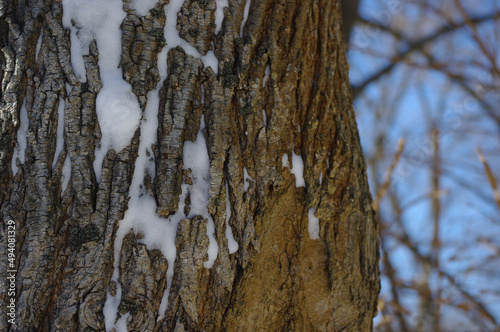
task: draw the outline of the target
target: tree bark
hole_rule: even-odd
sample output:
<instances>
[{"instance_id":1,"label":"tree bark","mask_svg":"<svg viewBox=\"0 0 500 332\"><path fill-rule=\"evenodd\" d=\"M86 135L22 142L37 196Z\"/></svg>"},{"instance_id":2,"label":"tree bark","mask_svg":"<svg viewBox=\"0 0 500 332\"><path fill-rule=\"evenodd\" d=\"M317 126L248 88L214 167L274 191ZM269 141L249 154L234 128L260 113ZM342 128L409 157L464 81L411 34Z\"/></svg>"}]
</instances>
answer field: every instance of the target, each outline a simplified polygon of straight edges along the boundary
<instances>
[{"instance_id":1,"label":"tree bark","mask_svg":"<svg viewBox=\"0 0 500 332\"><path fill-rule=\"evenodd\" d=\"M220 32L214 33L214 0L186 0L177 18L178 33L203 56L213 49L218 62L218 73L180 47L169 50L166 81L162 82L156 59L164 46L165 0L160 0L146 16L139 16L127 0L122 5L127 14L122 23L121 70L144 111L148 102L148 93L161 84L156 144L152 148L156 173L144 176L143 185L156 201L158 215L167 218L179 209L183 184L190 184L189 170L183 169L183 142L196 140L202 115L206 124L204 131L210 162L210 187L207 208L215 227L218 255L212 268L203 267L209 245L206 216L187 217L179 221L175 242L177 250L170 287L166 276L169 263L159 250L148 250L140 240L143 235L131 232L124 237L119 256L119 279L113 281L114 241L128 207L128 198L141 138L139 127L127 148L105 153L100 180L92 167L101 136L95 101L102 87L99 69L99 49L94 41L84 58L87 81L83 82L72 69L69 30L62 26L62 0L1 0L0 9L1 114L0 119L0 200L3 223L0 233L3 248L9 248L9 220L15 221L15 266L11 266L6 251L0 257L1 331L100 331L105 329L103 310L106 298L122 291L117 318L128 313L127 327L131 331L239 331L243 330L346 331L371 331L379 291L378 236L352 104L342 31L340 1L324 0L251 0L250 12L240 35L246 0L229 0ZM29 116L24 163L19 158L15 175L11 166L23 102ZM5 310L10 302L8 270L15 270L15 324L9 324ZM64 150L55 157L59 102L64 101ZM305 186L296 187L296 176L282 162L285 153L298 169L298 155L303 161ZM226 235L226 194L229 198L231 215L228 221L239 249L230 255ZM310 210L319 218L319 238L312 239L308 230ZM66 157L71 160L71 178L65 188L61 180ZM169 286L166 313L159 312L162 297ZM36 41L44 30L38 54ZM245 179L244 169L253 180Z\"/></svg>"}]
</instances>

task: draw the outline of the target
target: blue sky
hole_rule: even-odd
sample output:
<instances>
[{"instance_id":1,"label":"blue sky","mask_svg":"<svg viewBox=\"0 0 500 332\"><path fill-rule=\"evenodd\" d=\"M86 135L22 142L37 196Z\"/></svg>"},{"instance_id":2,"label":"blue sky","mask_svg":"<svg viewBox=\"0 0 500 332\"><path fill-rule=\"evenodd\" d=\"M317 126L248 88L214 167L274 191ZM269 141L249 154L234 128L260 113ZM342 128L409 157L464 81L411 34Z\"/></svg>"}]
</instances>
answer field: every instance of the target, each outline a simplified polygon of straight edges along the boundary
<instances>
[{"instance_id":1,"label":"blue sky","mask_svg":"<svg viewBox=\"0 0 500 332\"><path fill-rule=\"evenodd\" d=\"M384 158L377 162L377 170L368 169L373 196L374 175L381 181L392 160L398 139L406 138L406 146L395 172L405 176L394 176L394 190L402 206L413 201L418 201L402 212L402 223L422 254L430 253L433 225L431 201L428 196L432 189L429 163L433 154L433 145L429 138L431 124L440 130L439 144L442 161L442 174L440 181L442 212L439 233L443 248L440 253L442 269L452 274L483 301L500 318L499 297L488 295L488 289L496 282L500 285L500 276L497 259L495 274L494 267L486 265L475 268L475 264L489 261L493 250L488 241L499 246L500 230L500 214L493 201L493 194L476 151L477 146L481 148L496 176L500 180L500 129L486 114L482 105L466 91L453 75L464 76L468 85L472 90L497 84L499 77L491 73L491 62L484 54L468 27L442 36L423 49L425 53L416 52L396 65L391 72L366 87L354 103L363 149L368 160L375 155L378 138L383 137ZM351 83L356 86L395 60L395 55L408 48L407 44L399 41L388 33L358 26L352 35L348 58L351 70ZM367 0L360 3L360 17L377 21L396 30L409 39L416 40L431 33L446 23L441 17L417 6L400 1ZM389 254L399 279L414 283L422 272L407 249L390 239L385 239L391 250ZM490 20L478 26L478 34L488 49L499 59L495 46L500 44L497 28ZM461 1L471 17L492 13L499 4L495 1ZM394 222L395 212L388 199L382 201L380 215L389 222ZM408 310L418 310L416 293L409 291L402 298ZM483 96L485 103L497 107L499 101L498 86ZM453 11L453 1L445 1L451 9L447 12L458 23L462 19L458 11ZM381 293L388 297L389 285L385 279ZM433 278L433 287L444 281ZM446 313L457 316L457 312L448 308ZM430 59L437 68L429 68ZM399 227L393 226L391 230L397 232Z\"/></svg>"}]
</instances>

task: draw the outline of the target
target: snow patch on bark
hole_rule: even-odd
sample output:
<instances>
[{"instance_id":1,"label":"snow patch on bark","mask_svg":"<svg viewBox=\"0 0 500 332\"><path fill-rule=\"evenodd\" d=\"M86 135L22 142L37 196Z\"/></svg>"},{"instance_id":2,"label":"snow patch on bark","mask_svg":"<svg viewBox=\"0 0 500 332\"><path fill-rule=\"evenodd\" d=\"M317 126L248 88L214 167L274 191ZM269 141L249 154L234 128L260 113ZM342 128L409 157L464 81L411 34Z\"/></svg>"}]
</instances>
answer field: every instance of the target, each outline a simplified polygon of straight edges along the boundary
<instances>
[{"instance_id":1,"label":"snow patch on bark","mask_svg":"<svg viewBox=\"0 0 500 332\"><path fill-rule=\"evenodd\" d=\"M225 217L226 225L226 229L225 231L226 237L228 241L228 245L229 253L231 254L237 251L239 246L233 235L231 225L230 227L229 222L231 215L231 206L229 196L229 187L226 181L226 219Z\"/></svg>"},{"instance_id":2,"label":"snow patch on bark","mask_svg":"<svg viewBox=\"0 0 500 332\"><path fill-rule=\"evenodd\" d=\"M96 161L94 165L97 179L100 180L100 176L103 158L109 149L113 149L118 152L129 145L135 132L139 125L141 117L141 110L137 99L133 93L130 85L123 79L122 71L119 67L121 50L121 33L120 26L125 14L123 10L121 1L117 1L114 7L109 7L118 13L110 14L108 18L109 22L103 26L106 32L100 31L96 37L99 54L99 63L102 85L103 86L98 95L96 101L96 109L102 136L100 146L96 151Z\"/></svg>"},{"instance_id":3,"label":"snow patch on bark","mask_svg":"<svg viewBox=\"0 0 500 332\"><path fill-rule=\"evenodd\" d=\"M160 315L166 310L166 302L173 274L173 268L176 255L175 239L177 224L183 217L184 201L187 191L183 185L179 209L176 214L167 219L161 217L156 213L157 207L155 199L144 187L144 178L146 174L154 175L155 166L150 151L151 145L155 143L158 124L157 114L159 105L158 89L148 94L148 101L141 124L141 138L132 181L129 190L129 198L128 209L125 214L124 219L120 221L114 244L114 271L112 279L119 287L119 273L120 253L124 237L132 230L136 233L141 233L144 237L138 242L145 244L148 250L159 249L168 261L167 280L167 286L160 309ZM121 291L113 298L108 292L104 313L106 321L106 330L110 331L113 327L117 329L120 321L116 322L118 306L121 300Z\"/></svg>"},{"instance_id":4,"label":"snow patch on bark","mask_svg":"<svg viewBox=\"0 0 500 332\"><path fill-rule=\"evenodd\" d=\"M285 167L290 168L289 159L288 155L285 153L282 157L282 167Z\"/></svg>"},{"instance_id":5,"label":"snow patch on bark","mask_svg":"<svg viewBox=\"0 0 500 332\"><path fill-rule=\"evenodd\" d=\"M159 249L168 261L168 269L166 274L167 284L159 310L159 316L163 315L167 309L168 297L173 277L176 254L175 240L178 222L182 219L200 215L208 220L207 231L209 238L208 260L203 264L207 268L212 267L217 257L218 247L214 234L215 230L214 223L207 209L210 183L210 163L206 142L202 132L205 123L202 116L200 131L195 142L184 142L183 165L184 169L191 168L193 185L182 184L179 205L176 213L167 218L160 217L157 213L157 205L152 193L147 190L144 184L145 175L154 176L155 168L151 146L156 143L158 123L159 93L160 84L148 94L146 109L142 115L138 102L129 84L123 80L122 72L119 67L121 52L121 31L120 26L126 14L123 10L121 0L88 0L84 2L77 0L63 0L63 25L71 30L71 61L77 76L82 83L86 81L86 73L83 58L89 51L89 45L95 38L99 52L99 65L102 87L96 99L96 109L102 136L101 141L95 152L94 170L100 182L103 161L107 152L112 149L118 152L129 145L137 128L141 127L140 142L132 180L129 190L128 208L123 219L119 223L114 244L114 270L112 279L117 285L118 291L114 297L108 293L104 311L106 330L126 331L126 315L117 320L117 312L121 299L121 288L119 284L119 274L120 254L124 237L131 231L143 234L140 243L145 244L148 250ZM212 50L205 56L201 56L197 50L180 37L176 27L177 15L185 0L172 0L164 8L166 16L166 24L164 30L167 46L158 54L158 67L162 83L167 77L167 56L170 49L180 46L188 54L201 59L206 67L211 67L216 74L218 70L218 62ZM135 10L140 15L144 14L155 5L152 0L134 0ZM64 192L71 176L71 162L68 154L63 168L62 187ZM218 9L217 19L219 30L223 19L223 7L227 5L227 1L217 1ZM187 217L184 212L185 200L189 193L191 199L190 212ZM24 147L22 147L22 159L24 163L25 134L24 130ZM230 250L235 249L232 242Z\"/></svg>"},{"instance_id":6,"label":"snow patch on bark","mask_svg":"<svg viewBox=\"0 0 500 332\"><path fill-rule=\"evenodd\" d=\"M304 164L301 156L296 154L294 153L296 152L292 152L292 166L291 173L295 175L296 181L296 187L305 187L305 181L303 177Z\"/></svg>"},{"instance_id":7,"label":"snow patch on bark","mask_svg":"<svg viewBox=\"0 0 500 332\"><path fill-rule=\"evenodd\" d=\"M177 15L180 11L185 0L171 0L164 8L166 19L166 23L164 29L164 34L167 45L163 50L168 53L169 50L178 46L182 47L186 53L202 60L206 69L210 66L216 75L218 72L218 61L214 54L213 50L208 51L206 55L202 56L198 51L185 40L179 36L179 33L176 26L177 24ZM216 22L217 20L217 10L216 12ZM227 6L227 0L226 1Z\"/></svg>"},{"instance_id":8,"label":"snow patch on bark","mask_svg":"<svg viewBox=\"0 0 500 332\"><path fill-rule=\"evenodd\" d=\"M246 4L245 5L243 18L240 27L240 33L239 31L240 38L243 38L243 29L246 22L248 18L251 1L252 0L246 0Z\"/></svg>"},{"instance_id":9,"label":"snow patch on bark","mask_svg":"<svg viewBox=\"0 0 500 332\"><path fill-rule=\"evenodd\" d=\"M266 66L263 79L263 86L266 87L266 84L269 77L271 73L271 69L269 64L269 62Z\"/></svg>"},{"instance_id":10,"label":"snow patch on bark","mask_svg":"<svg viewBox=\"0 0 500 332\"><path fill-rule=\"evenodd\" d=\"M66 189L68 184L71 177L71 162L69 154L69 152L66 156L64 165L63 166L61 178L61 193L63 194Z\"/></svg>"},{"instance_id":11,"label":"snow patch on bark","mask_svg":"<svg viewBox=\"0 0 500 332\"><path fill-rule=\"evenodd\" d=\"M27 139L26 137L29 126L29 120L26 107L26 100L24 100L22 105L20 109L20 113L19 117L20 125L17 132L17 144L16 144L11 162L11 169L13 174L16 174L18 171L17 162L17 158L19 158L20 162L23 163L25 162L25 152L27 144Z\"/></svg>"},{"instance_id":12,"label":"snow patch on bark","mask_svg":"<svg viewBox=\"0 0 500 332\"><path fill-rule=\"evenodd\" d=\"M79 77L81 81L85 81L85 70L83 58L83 54L88 54L88 49L90 44L93 39L97 40L100 56L99 63L101 66L101 58L105 61L112 61L116 58L120 59L121 37L120 25L126 14L122 9L122 0L88 0L84 1L78 0L62 0L63 16L62 21L64 26L71 29L71 60L75 73Z\"/></svg>"},{"instance_id":13,"label":"snow patch on bark","mask_svg":"<svg viewBox=\"0 0 500 332\"><path fill-rule=\"evenodd\" d=\"M215 30L215 34L218 34L222 26L222 24L224 16L224 8L228 6L228 0L215 0L216 2L215 21L215 26L216 24Z\"/></svg>"},{"instance_id":14,"label":"snow patch on bark","mask_svg":"<svg viewBox=\"0 0 500 332\"><path fill-rule=\"evenodd\" d=\"M202 132L205 126L204 119L202 115L199 131L195 142L185 141L183 149L183 169L191 169L191 177L193 184L189 189L191 201L190 212L187 218L191 218L197 215L201 215L208 220L207 228L207 232L210 242L208 250L208 261L204 262L204 268L211 268L218 254L218 247L214 235L215 230L214 223L208 211L207 206L209 197L210 179L210 161L208 153L207 144Z\"/></svg>"},{"instance_id":15,"label":"snow patch on bark","mask_svg":"<svg viewBox=\"0 0 500 332\"><path fill-rule=\"evenodd\" d=\"M131 316L129 312L126 313L126 314L120 317L116 323L116 326L117 332L128 332L127 323L128 318Z\"/></svg>"},{"instance_id":16,"label":"snow patch on bark","mask_svg":"<svg viewBox=\"0 0 500 332\"><path fill-rule=\"evenodd\" d=\"M111 296L111 295L108 289L107 294L107 299L103 307L103 311L105 326L106 331L110 331L114 328L117 328L115 324L117 316L118 308L119 304L120 304L122 292L121 287L117 282L117 287L115 296ZM122 332L121 331L117 329L118 332Z\"/></svg>"},{"instance_id":17,"label":"snow patch on bark","mask_svg":"<svg viewBox=\"0 0 500 332\"><path fill-rule=\"evenodd\" d=\"M141 233L143 237L139 242L146 245L148 250L159 249L168 261L168 269L166 274L167 284L159 310L159 315L163 316L167 308L169 292L173 277L176 254L175 238L179 221L184 218L191 218L198 214L208 219L207 231L210 241L208 252L208 261L203 263L206 268L212 267L218 253L218 247L214 235L215 227L207 208L210 182L210 163L205 139L202 133L204 121L202 116L199 134L195 142L185 141L184 146L183 159L184 169L190 168L193 185L182 184L178 209L176 213L165 219L156 213L157 207L154 197L145 190L143 181L146 174L153 175L155 167L148 153L151 145L155 143L158 124L157 112L159 105L158 91L153 91L148 94L148 102L141 126L141 139L132 182L129 191L130 198L125 216L120 222L114 245L114 271L112 280L118 284L119 274L120 253L124 237L132 230L136 233ZM117 307L122 299L120 294L113 297L108 294L105 317L113 325L106 325L106 329L118 328L118 321L115 325ZM185 199L189 192L191 196L191 210L187 217L184 212Z\"/></svg>"},{"instance_id":18,"label":"snow patch on bark","mask_svg":"<svg viewBox=\"0 0 500 332\"><path fill-rule=\"evenodd\" d=\"M42 27L39 38L38 38L36 47L35 60L35 62L38 58L39 53L41 48L42 38L44 31L43 27Z\"/></svg>"},{"instance_id":19,"label":"snow patch on bark","mask_svg":"<svg viewBox=\"0 0 500 332\"><path fill-rule=\"evenodd\" d=\"M98 181L100 181L102 167L102 163L108 150L112 149L118 152L129 145L140 122L141 112L139 104L128 83L123 80L120 69L107 72L101 69L101 74L103 86L96 99L96 107L99 124L102 135L100 145L96 150L95 154L94 169Z\"/></svg>"},{"instance_id":20,"label":"snow patch on bark","mask_svg":"<svg viewBox=\"0 0 500 332\"><path fill-rule=\"evenodd\" d=\"M137 15L142 16L146 16L149 12L154 7L157 2L157 0L132 0L132 5Z\"/></svg>"},{"instance_id":21,"label":"snow patch on bark","mask_svg":"<svg viewBox=\"0 0 500 332\"><path fill-rule=\"evenodd\" d=\"M292 150L292 168L290 169L290 164L288 155L285 153L282 157L282 167L286 167L289 168L292 174L294 174L296 181L296 187L305 187L305 181L303 176L304 164L301 156L296 154Z\"/></svg>"},{"instance_id":22,"label":"snow patch on bark","mask_svg":"<svg viewBox=\"0 0 500 332\"><path fill-rule=\"evenodd\" d=\"M311 207L308 211L308 228L309 234L311 239L318 239L319 237L319 233L320 229L319 224L319 220L315 215L316 209Z\"/></svg>"},{"instance_id":23,"label":"snow patch on bark","mask_svg":"<svg viewBox=\"0 0 500 332\"><path fill-rule=\"evenodd\" d=\"M77 76L84 82L86 73L83 60L83 55L88 54L89 46L92 40L96 40L99 53L99 64L102 88L97 97L96 104L97 115L102 135L100 146L96 150L96 158L94 162L94 170L98 181L100 181L102 162L108 150L112 149L119 151L128 146L139 124L141 116L139 104L129 84L123 80L122 71L119 67L121 52L121 24L126 15L122 7L122 0L88 0L84 2L77 0L63 0L63 24L71 29L71 60Z\"/></svg>"},{"instance_id":24,"label":"snow patch on bark","mask_svg":"<svg viewBox=\"0 0 500 332\"><path fill-rule=\"evenodd\" d=\"M58 118L57 129L56 144L56 148L53 159L52 168L53 170L55 166L58 158L63 149L64 145L64 114L65 104L64 100L61 96L60 98L58 108Z\"/></svg>"}]
</instances>

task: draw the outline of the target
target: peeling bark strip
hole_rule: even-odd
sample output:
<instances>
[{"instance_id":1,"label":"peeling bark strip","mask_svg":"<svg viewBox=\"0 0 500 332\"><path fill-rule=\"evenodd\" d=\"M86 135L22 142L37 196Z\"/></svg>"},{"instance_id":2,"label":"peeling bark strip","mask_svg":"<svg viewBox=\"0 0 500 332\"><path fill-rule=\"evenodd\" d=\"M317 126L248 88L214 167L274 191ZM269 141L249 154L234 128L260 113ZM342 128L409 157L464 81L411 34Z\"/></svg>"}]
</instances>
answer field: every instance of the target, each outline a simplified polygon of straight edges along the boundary
<instances>
[{"instance_id":1,"label":"peeling bark strip","mask_svg":"<svg viewBox=\"0 0 500 332\"><path fill-rule=\"evenodd\" d=\"M82 53L86 77L77 77L73 71L69 28L62 25L62 0L0 0L0 199L2 223L0 238L4 249L7 245L7 220L15 220L17 229L16 325L8 324L2 311L1 331L104 331L125 323L129 330L160 331L285 331L371 331L379 289L377 226L375 222L353 110L341 25L340 0L251 0L246 22L243 17L247 0L229 0L221 27L214 26L222 0L160 0L149 11L136 7L136 1L124 0L120 63L123 75L144 111L159 98L157 131L154 146L141 148L147 133L138 128L131 142L122 151L107 150L98 182L93 163L102 136L95 105L102 86L100 65L104 52L95 41ZM197 184L184 164L186 141L196 141L202 115L205 122L204 132L210 164L207 216L179 217L175 242L175 262L156 249L138 229L125 233L120 247L114 243L121 222L130 210L129 198L138 202L144 196L156 202L157 218L185 215L200 202L190 201ZM11 168L21 107L24 101L29 119L24 164L19 159L16 175ZM282 162L285 155L303 160L305 187L297 188L295 176ZM64 148L55 162L59 102L64 99ZM213 268L204 268L210 245L207 229L212 219L218 252ZM0 308L6 308L7 255L0 255ZM319 239L310 239L308 228L308 212L311 208L319 222ZM102 312L109 292L117 300L114 318ZM71 160L71 178L66 188L61 184L66 157ZM165 26L172 26L168 8L178 7L176 31L165 31ZM226 232L230 230L239 247L235 253L229 254ZM203 56L213 50L219 66L211 69ZM178 33L178 44L166 45L165 36ZM37 56L35 46L43 28L40 51ZM141 190L132 190L131 181L139 181ZM111 281L115 262L119 275ZM173 271L173 278L167 278L167 271Z\"/></svg>"}]
</instances>

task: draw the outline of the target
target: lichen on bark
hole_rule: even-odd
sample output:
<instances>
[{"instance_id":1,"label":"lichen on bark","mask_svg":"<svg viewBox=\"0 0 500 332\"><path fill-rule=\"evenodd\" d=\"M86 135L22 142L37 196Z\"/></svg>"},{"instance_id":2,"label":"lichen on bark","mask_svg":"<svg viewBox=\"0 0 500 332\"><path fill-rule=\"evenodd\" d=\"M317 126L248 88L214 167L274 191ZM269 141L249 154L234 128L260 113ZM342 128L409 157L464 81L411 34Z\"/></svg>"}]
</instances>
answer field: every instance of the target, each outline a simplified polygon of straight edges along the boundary
<instances>
[{"instance_id":1,"label":"lichen on bark","mask_svg":"<svg viewBox=\"0 0 500 332\"><path fill-rule=\"evenodd\" d=\"M202 55L206 55L211 46L211 44L215 37L215 17L214 13L216 9L216 4L215 0L208 1L190 0L186 0L178 14L177 29L179 32L179 36L184 39L198 51Z\"/></svg>"}]
</instances>

